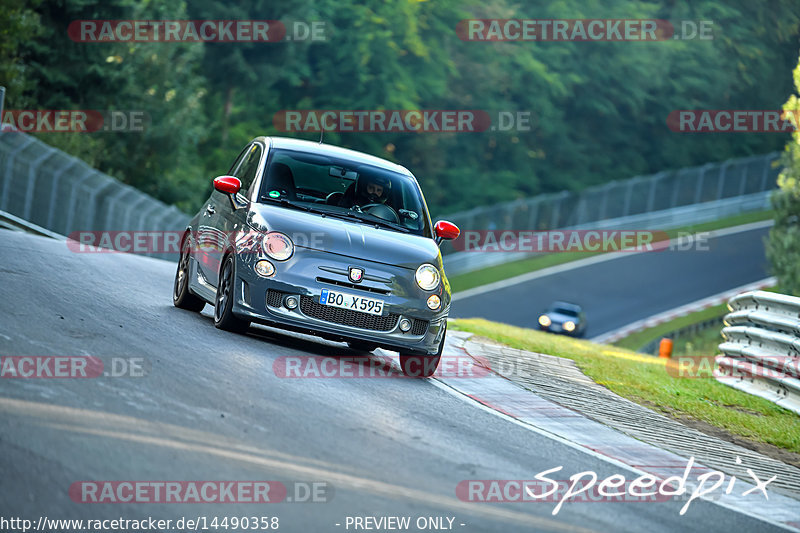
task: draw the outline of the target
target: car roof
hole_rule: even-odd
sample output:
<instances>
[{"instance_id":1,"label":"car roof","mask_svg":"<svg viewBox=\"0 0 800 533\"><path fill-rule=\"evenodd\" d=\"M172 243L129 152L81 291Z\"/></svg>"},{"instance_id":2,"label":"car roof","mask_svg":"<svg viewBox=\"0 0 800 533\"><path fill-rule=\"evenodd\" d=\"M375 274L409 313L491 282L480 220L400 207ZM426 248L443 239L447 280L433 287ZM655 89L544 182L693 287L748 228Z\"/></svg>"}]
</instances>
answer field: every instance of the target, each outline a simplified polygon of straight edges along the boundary
<instances>
[{"instance_id":1,"label":"car roof","mask_svg":"<svg viewBox=\"0 0 800 533\"><path fill-rule=\"evenodd\" d=\"M341 147L328 144L299 139L280 137L265 137L263 136L256 139L267 143L276 148L282 149L303 151L315 153L328 156L348 159L360 163L367 164L415 178L409 170L402 166L387 160L360 152Z\"/></svg>"},{"instance_id":2,"label":"car roof","mask_svg":"<svg viewBox=\"0 0 800 533\"><path fill-rule=\"evenodd\" d=\"M551 309L556 308L560 308L577 312L582 312L582 308L579 305L567 302L561 301L554 301L550 306Z\"/></svg>"}]
</instances>

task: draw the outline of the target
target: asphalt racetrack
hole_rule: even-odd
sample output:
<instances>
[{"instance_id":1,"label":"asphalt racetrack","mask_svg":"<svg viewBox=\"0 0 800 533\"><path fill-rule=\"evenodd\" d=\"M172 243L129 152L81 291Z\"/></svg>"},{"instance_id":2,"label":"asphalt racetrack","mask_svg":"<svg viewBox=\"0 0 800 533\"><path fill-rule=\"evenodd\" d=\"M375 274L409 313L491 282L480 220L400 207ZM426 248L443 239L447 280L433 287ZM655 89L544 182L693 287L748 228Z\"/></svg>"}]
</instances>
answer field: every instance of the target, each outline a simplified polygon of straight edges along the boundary
<instances>
[{"instance_id":1,"label":"asphalt racetrack","mask_svg":"<svg viewBox=\"0 0 800 533\"><path fill-rule=\"evenodd\" d=\"M118 253L73 253L60 241L0 230L0 344L3 356L95 356L101 358L135 358L146 371L142 377L100 377L93 379L0 379L0 465L4 486L0 515L26 518L99 519L158 517L166 519L237 516L277 517L282 531L353 531L353 517L408 516L412 521L433 516L456 531L767 531L774 527L706 501L695 501L685 516L677 513L684 502L632 503L566 503L555 517L553 502L483 503L459 500L455 489L462 480L532 479L535 474L562 465L563 478L591 469L603 478L621 471L611 463L505 420L437 387L435 381L404 378L372 379L289 379L276 376L273 365L280 357L303 355L354 355L343 345L256 327L243 336L214 329L208 305L202 315L173 308L171 300L174 263ZM84 481L263 480L282 482L289 492L280 503L246 504L82 503L81 491L69 493L74 483ZM646 299L632 291L612 303L611 314ZM314 483L321 488L316 503L309 503L306 489ZM717 254L698 255L693 265L707 257L709 266L722 264ZM651 256L639 256L623 267L632 272ZM726 243L755 247L756 235ZM690 276L676 271L672 280L680 287ZM676 268L690 256L676 256L669 268ZM661 280L659 294L669 290L667 280ZM607 265L618 273L620 265Z\"/></svg>"},{"instance_id":2,"label":"asphalt racetrack","mask_svg":"<svg viewBox=\"0 0 800 533\"><path fill-rule=\"evenodd\" d=\"M615 259L572 269L568 263L561 272L471 296L455 299L451 306L450 316L456 318L478 317L522 327L536 328L538 315L553 301L562 300L580 304L586 313L588 327L585 336L590 339L633 322L730 289L763 279L769 276L763 244L770 228L761 228L710 238L702 244L689 250L666 250L638 253L619 253Z\"/></svg>"}]
</instances>

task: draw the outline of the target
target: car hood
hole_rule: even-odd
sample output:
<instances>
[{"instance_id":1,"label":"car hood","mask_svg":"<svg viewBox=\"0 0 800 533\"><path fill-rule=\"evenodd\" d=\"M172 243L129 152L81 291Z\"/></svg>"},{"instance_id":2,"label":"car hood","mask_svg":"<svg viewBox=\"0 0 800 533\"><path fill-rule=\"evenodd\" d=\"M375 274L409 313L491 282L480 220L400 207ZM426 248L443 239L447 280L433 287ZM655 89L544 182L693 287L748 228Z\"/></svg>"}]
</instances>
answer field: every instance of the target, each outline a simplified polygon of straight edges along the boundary
<instances>
[{"instance_id":1,"label":"car hood","mask_svg":"<svg viewBox=\"0 0 800 533\"><path fill-rule=\"evenodd\" d=\"M415 270L423 263L432 263L442 269L440 250L436 243L431 239L416 235L407 234L328 216L282 207L258 204L251 207L247 217L248 225L262 232L278 231L289 236L297 247L306 248L332 253L352 258L392 265Z\"/></svg>"}]
</instances>

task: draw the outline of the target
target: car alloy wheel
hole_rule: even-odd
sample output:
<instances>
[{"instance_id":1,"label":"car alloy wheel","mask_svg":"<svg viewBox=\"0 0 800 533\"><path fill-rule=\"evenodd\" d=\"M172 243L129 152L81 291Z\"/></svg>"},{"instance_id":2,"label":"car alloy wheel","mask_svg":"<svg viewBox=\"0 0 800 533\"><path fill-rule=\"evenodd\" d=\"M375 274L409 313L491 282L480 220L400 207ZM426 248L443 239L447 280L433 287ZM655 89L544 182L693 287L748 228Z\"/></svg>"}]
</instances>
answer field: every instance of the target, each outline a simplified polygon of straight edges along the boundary
<instances>
[{"instance_id":1,"label":"car alloy wheel","mask_svg":"<svg viewBox=\"0 0 800 533\"><path fill-rule=\"evenodd\" d=\"M197 312L201 311L205 305L205 301L190 292L189 287L190 265L190 259L191 253L188 235L183 242L174 282L173 299L173 304L179 308Z\"/></svg>"},{"instance_id":2,"label":"car alloy wheel","mask_svg":"<svg viewBox=\"0 0 800 533\"><path fill-rule=\"evenodd\" d=\"M400 353L400 365L405 375L410 377L427 378L432 376L437 369L442 355L446 336L446 319L444 319L444 329L437 353L434 355L406 353Z\"/></svg>"},{"instance_id":3,"label":"car alloy wheel","mask_svg":"<svg viewBox=\"0 0 800 533\"><path fill-rule=\"evenodd\" d=\"M249 328L250 322L236 317L233 313L234 287L234 255L228 255L223 262L216 294L215 301L214 321L217 328L234 332L245 332Z\"/></svg>"}]
</instances>

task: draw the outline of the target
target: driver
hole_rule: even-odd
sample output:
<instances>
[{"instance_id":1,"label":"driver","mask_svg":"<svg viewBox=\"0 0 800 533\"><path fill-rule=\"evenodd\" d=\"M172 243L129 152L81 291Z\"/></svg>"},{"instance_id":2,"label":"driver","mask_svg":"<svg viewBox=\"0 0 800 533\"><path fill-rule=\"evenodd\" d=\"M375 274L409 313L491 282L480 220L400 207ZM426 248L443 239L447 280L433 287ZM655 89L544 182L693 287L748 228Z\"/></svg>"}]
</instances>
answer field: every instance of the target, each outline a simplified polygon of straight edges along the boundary
<instances>
[{"instance_id":1,"label":"driver","mask_svg":"<svg viewBox=\"0 0 800 533\"><path fill-rule=\"evenodd\" d=\"M340 205L346 207L358 206L361 207L372 204L385 204L389 196L391 188L391 180L387 177L379 175L363 175L358 178L355 188L355 194L345 194Z\"/></svg>"}]
</instances>

